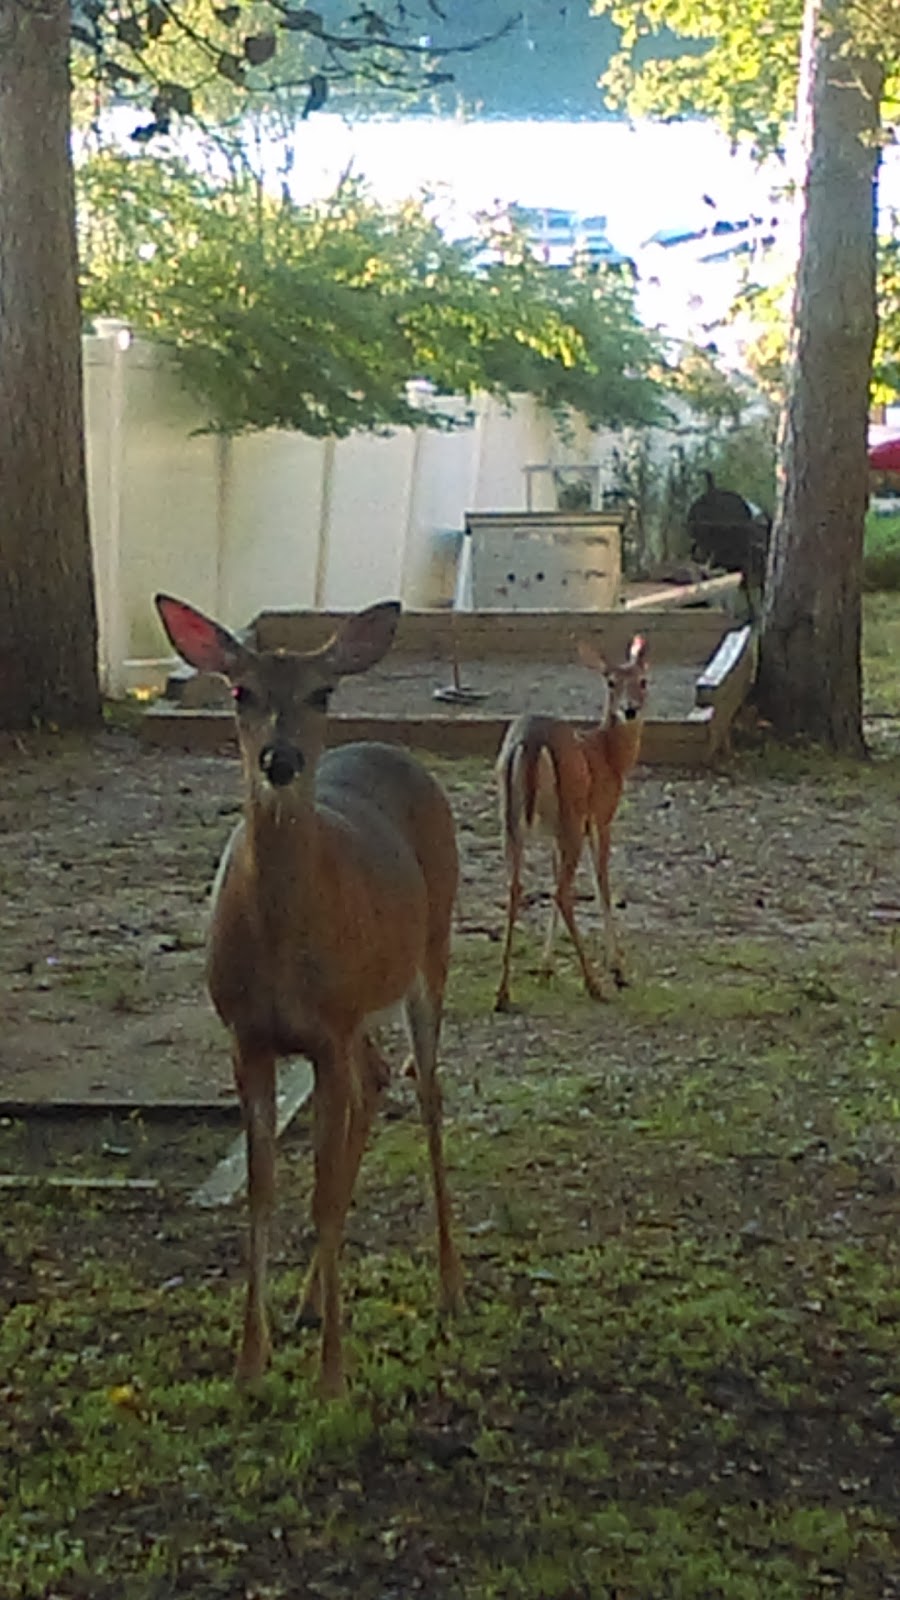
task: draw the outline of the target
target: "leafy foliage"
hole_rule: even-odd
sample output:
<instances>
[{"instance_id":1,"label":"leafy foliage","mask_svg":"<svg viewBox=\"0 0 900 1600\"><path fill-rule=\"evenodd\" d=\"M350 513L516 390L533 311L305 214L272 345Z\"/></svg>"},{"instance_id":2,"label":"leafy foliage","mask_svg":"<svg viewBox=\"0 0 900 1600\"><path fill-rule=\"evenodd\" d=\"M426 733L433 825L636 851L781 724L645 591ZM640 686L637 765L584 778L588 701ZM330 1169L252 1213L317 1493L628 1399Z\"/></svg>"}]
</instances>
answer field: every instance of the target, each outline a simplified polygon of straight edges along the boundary
<instances>
[{"instance_id":1,"label":"leafy foliage","mask_svg":"<svg viewBox=\"0 0 900 1600\"><path fill-rule=\"evenodd\" d=\"M798 63L802 0L752 0L738 8L723 0L594 0L595 9L609 14L621 29L621 49L610 65L605 82L613 101L639 112L673 117L702 114L720 122L732 136L750 135L760 148L775 149L794 106L794 88ZM676 36L679 47L665 51L663 29Z\"/></svg>"},{"instance_id":2,"label":"leafy foliage","mask_svg":"<svg viewBox=\"0 0 900 1600\"><path fill-rule=\"evenodd\" d=\"M891 236L880 243L878 267L879 322L874 361L875 377L882 390L878 398L893 399L900 391L900 240L894 231Z\"/></svg>"},{"instance_id":3,"label":"leafy foliage","mask_svg":"<svg viewBox=\"0 0 900 1600\"><path fill-rule=\"evenodd\" d=\"M788 283L783 280L766 286L754 284L746 286L736 301L735 310L747 312L754 326L754 335L747 348L748 364L762 390L775 401L779 400L783 392L788 350L790 308ZM900 241L893 230L890 235L879 240L877 264L878 332L873 359L871 399L874 405L893 403L900 394Z\"/></svg>"},{"instance_id":4,"label":"leafy foliage","mask_svg":"<svg viewBox=\"0 0 900 1600\"><path fill-rule=\"evenodd\" d=\"M577 407L593 424L650 421L660 416L663 372L658 344L637 322L630 281L611 270L586 281L534 262L523 250L518 260L476 268L483 241L449 242L416 201L384 209L356 182L347 181L329 202L302 207L272 197L245 175L223 184L174 162L107 155L87 163L80 174L85 311L120 316L173 347L187 383L210 407L211 425L225 431L282 426L317 435L443 419L414 406L407 391L410 379L427 380L440 394L529 391L551 408Z\"/></svg>"},{"instance_id":5,"label":"leafy foliage","mask_svg":"<svg viewBox=\"0 0 900 1600\"><path fill-rule=\"evenodd\" d=\"M595 11L610 16L620 29L620 48L602 81L610 100L635 112L667 117L702 115L712 117L734 138L749 137L760 152L780 149L784 130L794 113L804 0L748 0L738 8L726 0L593 0ZM889 79L900 70L900 22L896 13L869 0L848 0L840 15L853 49L870 52L884 62ZM888 86L888 100L896 99L896 86Z\"/></svg>"}]
</instances>

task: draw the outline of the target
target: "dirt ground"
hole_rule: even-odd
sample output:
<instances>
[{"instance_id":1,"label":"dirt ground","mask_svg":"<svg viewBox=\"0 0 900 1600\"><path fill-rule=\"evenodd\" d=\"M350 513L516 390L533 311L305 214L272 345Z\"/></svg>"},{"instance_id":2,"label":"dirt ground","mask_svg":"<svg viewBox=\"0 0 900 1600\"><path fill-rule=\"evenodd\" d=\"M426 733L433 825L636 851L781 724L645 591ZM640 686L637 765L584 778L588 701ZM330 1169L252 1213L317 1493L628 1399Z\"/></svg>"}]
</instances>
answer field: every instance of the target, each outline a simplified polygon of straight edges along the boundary
<instances>
[{"instance_id":1,"label":"dirt ground","mask_svg":"<svg viewBox=\"0 0 900 1600\"><path fill-rule=\"evenodd\" d=\"M234 759L150 751L126 735L108 733L87 749L62 742L24 742L2 756L0 951L4 995L0 1058L0 1102L108 1102L134 1106L161 1101L222 1102L232 1093L223 1034L203 994L202 949L207 899L216 864L239 807L239 770ZM701 971L708 952L760 938L814 956L852 933L884 968L884 1005L893 1004L900 916L900 863L895 792L868 784L863 805L853 771L819 782L813 774L786 782L749 756L739 769L692 774L638 769L616 823L612 872L635 975L665 977L677 946L680 961L690 949ZM441 767L454 803L463 853L457 943L487 971L497 967L505 891L488 764L465 762ZM603 1011L604 1048L627 1048L615 1005ZM451 1004L449 1044L468 1055L471 1044L454 1027ZM518 1027L515 1019L487 1026L498 1042ZM545 903L546 880L535 873L537 898ZM594 907L585 900L581 916L590 929ZM531 916L535 929L545 912L538 903Z\"/></svg>"},{"instance_id":2,"label":"dirt ground","mask_svg":"<svg viewBox=\"0 0 900 1600\"><path fill-rule=\"evenodd\" d=\"M205 903L219 854L238 813L240 775L231 759L155 753L112 733L85 752L58 742L12 744L2 759L3 785L0 814L4 898L0 908L1 960L6 983L4 1027L0 1041L0 1100L14 1105L48 1101L142 1104L179 1100L212 1103L231 1097L230 1073L220 1031L203 997L202 955ZM467 663L461 681L481 698L462 715L512 716L524 708L552 710L573 718L595 716L605 690L596 672L575 663L561 667L524 661L515 665ZM451 682L447 662L397 663L343 683L334 698L334 712L453 716L453 708L436 703L433 691ZM460 907L461 927L478 925L490 941L499 935L503 889L492 839ZM651 680L650 717L685 716L692 704L695 666L658 669ZM463 833L472 831L471 811L494 814L488 765L467 777L459 821Z\"/></svg>"}]
</instances>

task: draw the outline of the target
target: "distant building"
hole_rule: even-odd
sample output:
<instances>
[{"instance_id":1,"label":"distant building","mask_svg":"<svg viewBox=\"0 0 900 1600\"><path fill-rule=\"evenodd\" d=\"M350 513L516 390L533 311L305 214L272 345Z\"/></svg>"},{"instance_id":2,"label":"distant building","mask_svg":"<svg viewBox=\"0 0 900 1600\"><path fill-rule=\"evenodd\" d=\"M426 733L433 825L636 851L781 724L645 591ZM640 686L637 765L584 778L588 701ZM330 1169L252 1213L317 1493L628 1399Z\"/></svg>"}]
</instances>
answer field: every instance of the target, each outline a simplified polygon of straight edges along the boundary
<instances>
[{"instance_id":1,"label":"distant building","mask_svg":"<svg viewBox=\"0 0 900 1600\"><path fill-rule=\"evenodd\" d=\"M783 270L782 235L784 220L773 208L760 215L753 214L735 219L718 217L707 226L661 229L648 238L635 254L639 284L638 305L643 321L704 345L711 339L737 347L732 353L739 353L741 329L724 330L722 326L744 281L772 283Z\"/></svg>"},{"instance_id":2,"label":"distant building","mask_svg":"<svg viewBox=\"0 0 900 1600\"><path fill-rule=\"evenodd\" d=\"M503 260L502 236L505 227L524 234L535 257L546 265L565 268L633 265L629 258L617 250L607 236L607 218L602 215L584 216L577 211L548 207L524 207L513 203L497 223L498 241L486 254L484 259Z\"/></svg>"}]
</instances>

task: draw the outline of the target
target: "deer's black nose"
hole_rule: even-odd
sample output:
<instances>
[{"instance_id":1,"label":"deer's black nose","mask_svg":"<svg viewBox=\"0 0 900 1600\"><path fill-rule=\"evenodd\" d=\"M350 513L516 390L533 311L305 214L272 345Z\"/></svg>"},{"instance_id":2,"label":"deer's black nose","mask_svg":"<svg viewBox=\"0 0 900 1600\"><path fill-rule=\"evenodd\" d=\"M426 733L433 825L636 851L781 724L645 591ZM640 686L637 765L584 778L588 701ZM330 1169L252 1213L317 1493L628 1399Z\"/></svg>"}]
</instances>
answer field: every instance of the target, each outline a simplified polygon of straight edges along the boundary
<instances>
[{"instance_id":1,"label":"deer's black nose","mask_svg":"<svg viewBox=\"0 0 900 1600\"><path fill-rule=\"evenodd\" d=\"M260 754L259 761L260 769L273 786L280 787L288 785L303 769L305 761L301 752L291 745L279 743L265 747Z\"/></svg>"}]
</instances>

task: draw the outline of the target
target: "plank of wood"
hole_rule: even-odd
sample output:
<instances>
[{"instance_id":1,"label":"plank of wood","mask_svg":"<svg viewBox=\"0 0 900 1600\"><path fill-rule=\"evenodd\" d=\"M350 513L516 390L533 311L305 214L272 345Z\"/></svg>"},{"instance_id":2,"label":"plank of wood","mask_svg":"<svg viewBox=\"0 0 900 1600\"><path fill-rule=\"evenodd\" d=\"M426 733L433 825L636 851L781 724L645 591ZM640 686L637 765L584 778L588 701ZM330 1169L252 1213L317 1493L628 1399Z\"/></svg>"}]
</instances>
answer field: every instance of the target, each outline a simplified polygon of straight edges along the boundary
<instances>
[{"instance_id":1,"label":"plank of wood","mask_svg":"<svg viewBox=\"0 0 900 1600\"><path fill-rule=\"evenodd\" d=\"M587 635L602 652L618 657L635 631L650 633L653 662L686 664L703 661L719 642L726 621L720 608L703 608L644 611L639 603L634 609L602 611L501 611L457 612L446 610L402 613L390 657L451 659L455 649L463 667L468 661L515 660L573 662L576 658L578 641ZM347 614L308 612L262 612L253 624L259 648L314 649L333 633ZM726 574L724 587L733 581Z\"/></svg>"},{"instance_id":2,"label":"plank of wood","mask_svg":"<svg viewBox=\"0 0 900 1600\"><path fill-rule=\"evenodd\" d=\"M741 580L741 573L727 573L716 577L682 584L668 583L653 589L646 589L622 601L622 610L629 613L638 610L663 612L714 601L723 602L738 592Z\"/></svg>"},{"instance_id":3,"label":"plank of wood","mask_svg":"<svg viewBox=\"0 0 900 1600\"><path fill-rule=\"evenodd\" d=\"M24 1174L0 1174L0 1189L53 1189L80 1192L142 1192L157 1191L161 1188L158 1180L142 1178Z\"/></svg>"},{"instance_id":4,"label":"plank of wood","mask_svg":"<svg viewBox=\"0 0 900 1600\"><path fill-rule=\"evenodd\" d=\"M712 709L713 715L710 750L711 756L729 747L733 722L752 687L756 671L756 640L751 627L747 625L726 635L720 647L695 684L695 700L698 708Z\"/></svg>"},{"instance_id":5,"label":"plank of wood","mask_svg":"<svg viewBox=\"0 0 900 1600\"><path fill-rule=\"evenodd\" d=\"M177 1121L186 1117L233 1122L238 1109L234 1100L188 1099L137 1100L131 1099L102 1099L98 1097L77 1100L57 1099L26 1100L0 1099L0 1118L12 1121L48 1120L71 1120L86 1121L112 1118L121 1120L138 1119L142 1121Z\"/></svg>"},{"instance_id":6,"label":"plank of wood","mask_svg":"<svg viewBox=\"0 0 900 1600\"><path fill-rule=\"evenodd\" d=\"M749 624L730 631L724 636L719 647L696 680L695 687L695 704L700 707L715 704L725 687L728 680L742 661L749 648L752 631Z\"/></svg>"},{"instance_id":7,"label":"plank of wood","mask_svg":"<svg viewBox=\"0 0 900 1600\"><path fill-rule=\"evenodd\" d=\"M191 1195L188 1203L193 1206L208 1208L229 1204L238 1192L245 1188L247 1179L246 1148L245 1136L241 1134L233 1142L228 1151L204 1181ZM276 1107L276 1134L279 1138L293 1118L310 1098L314 1085L312 1067L304 1060L289 1062L279 1073Z\"/></svg>"},{"instance_id":8,"label":"plank of wood","mask_svg":"<svg viewBox=\"0 0 900 1600\"><path fill-rule=\"evenodd\" d=\"M511 718L472 715L462 710L450 716L413 717L333 715L329 720L327 743L332 746L356 740L373 739L448 758L473 757L494 761ZM172 748L209 751L235 746L232 713L165 710L148 710L141 722L141 737L147 743ZM692 714L686 719L649 719L645 725L641 751L641 764L650 766L670 764L675 747L688 746L691 765L703 761ZM575 726L590 726L577 720Z\"/></svg>"}]
</instances>

